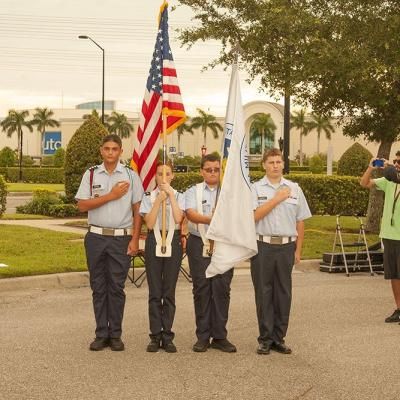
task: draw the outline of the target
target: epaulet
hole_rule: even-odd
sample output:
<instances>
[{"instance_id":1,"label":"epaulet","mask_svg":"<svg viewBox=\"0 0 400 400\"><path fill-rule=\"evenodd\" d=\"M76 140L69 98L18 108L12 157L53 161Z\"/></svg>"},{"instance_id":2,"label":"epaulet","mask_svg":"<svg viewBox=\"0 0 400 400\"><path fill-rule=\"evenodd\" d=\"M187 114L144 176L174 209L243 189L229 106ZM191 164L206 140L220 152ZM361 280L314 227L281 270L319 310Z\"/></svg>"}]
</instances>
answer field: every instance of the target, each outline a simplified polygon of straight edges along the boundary
<instances>
[{"instance_id":1,"label":"epaulet","mask_svg":"<svg viewBox=\"0 0 400 400\"><path fill-rule=\"evenodd\" d=\"M146 196L149 196L150 194L150 192L148 191L146 192L144 192L145 197Z\"/></svg>"},{"instance_id":2,"label":"epaulet","mask_svg":"<svg viewBox=\"0 0 400 400\"><path fill-rule=\"evenodd\" d=\"M134 171L132 167L130 165L126 165L125 163L124 167L125 165L125 168L130 169L128 170Z\"/></svg>"},{"instance_id":3,"label":"epaulet","mask_svg":"<svg viewBox=\"0 0 400 400\"><path fill-rule=\"evenodd\" d=\"M91 172L93 169L93 171L99 167L99 165L95 165L88 168Z\"/></svg>"}]
</instances>

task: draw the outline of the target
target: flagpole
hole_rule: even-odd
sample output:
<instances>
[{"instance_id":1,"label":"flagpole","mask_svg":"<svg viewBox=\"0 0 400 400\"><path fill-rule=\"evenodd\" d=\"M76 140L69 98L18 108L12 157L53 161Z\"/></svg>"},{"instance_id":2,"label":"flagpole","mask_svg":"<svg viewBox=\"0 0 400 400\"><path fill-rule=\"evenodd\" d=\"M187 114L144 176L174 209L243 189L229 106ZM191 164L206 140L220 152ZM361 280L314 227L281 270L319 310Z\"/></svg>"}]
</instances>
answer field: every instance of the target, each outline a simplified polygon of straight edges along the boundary
<instances>
[{"instance_id":1,"label":"flagpole","mask_svg":"<svg viewBox=\"0 0 400 400\"><path fill-rule=\"evenodd\" d=\"M166 183L166 174L167 152L167 118L168 116L164 113L162 113L163 130L162 135L162 145L163 177L163 183ZM166 254L166 199L164 199L162 203L162 243L161 250L162 254Z\"/></svg>"}]
</instances>

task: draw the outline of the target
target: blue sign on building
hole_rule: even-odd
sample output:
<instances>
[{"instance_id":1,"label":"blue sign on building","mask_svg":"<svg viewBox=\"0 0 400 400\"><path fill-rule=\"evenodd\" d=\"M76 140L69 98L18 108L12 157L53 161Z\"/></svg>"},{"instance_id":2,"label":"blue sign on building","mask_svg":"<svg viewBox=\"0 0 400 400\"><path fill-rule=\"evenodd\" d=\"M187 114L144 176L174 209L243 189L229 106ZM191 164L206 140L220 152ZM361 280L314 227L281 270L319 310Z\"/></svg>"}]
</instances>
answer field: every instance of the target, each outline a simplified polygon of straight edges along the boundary
<instances>
[{"instance_id":1,"label":"blue sign on building","mask_svg":"<svg viewBox=\"0 0 400 400\"><path fill-rule=\"evenodd\" d=\"M61 139L61 132L59 131L54 131L50 132L45 132L44 135L44 140L42 154L46 155L50 155L54 154L57 149L61 147L62 144Z\"/></svg>"}]
</instances>

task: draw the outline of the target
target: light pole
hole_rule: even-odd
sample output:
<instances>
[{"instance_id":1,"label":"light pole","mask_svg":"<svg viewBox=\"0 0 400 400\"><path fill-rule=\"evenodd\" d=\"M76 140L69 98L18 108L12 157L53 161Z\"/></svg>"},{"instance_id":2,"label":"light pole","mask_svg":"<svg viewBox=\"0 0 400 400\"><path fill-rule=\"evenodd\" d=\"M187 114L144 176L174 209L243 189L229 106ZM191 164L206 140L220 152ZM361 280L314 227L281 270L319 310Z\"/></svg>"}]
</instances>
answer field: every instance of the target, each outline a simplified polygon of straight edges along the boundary
<instances>
[{"instance_id":1,"label":"light pole","mask_svg":"<svg viewBox=\"0 0 400 400\"><path fill-rule=\"evenodd\" d=\"M102 114L101 119L103 126L104 124L104 92L105 72L105 50L95 41L90 37L86 35L79 35L78 38L81 39L88 39L94 43L97 47L101 49L102 53Z\"/></svg>"}]
</instances>

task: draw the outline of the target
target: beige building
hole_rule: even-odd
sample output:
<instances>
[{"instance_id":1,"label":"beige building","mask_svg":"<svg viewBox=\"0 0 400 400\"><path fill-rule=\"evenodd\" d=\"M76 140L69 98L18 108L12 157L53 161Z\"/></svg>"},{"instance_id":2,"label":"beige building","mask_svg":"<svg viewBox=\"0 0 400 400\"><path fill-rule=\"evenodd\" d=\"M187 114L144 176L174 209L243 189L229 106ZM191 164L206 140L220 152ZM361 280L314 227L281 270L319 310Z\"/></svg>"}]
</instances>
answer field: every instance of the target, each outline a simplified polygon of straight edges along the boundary
<instances>
[{"instance_id":1,"label":"beige building","mask_svg":"<svg viewBox=\"0 0 400 400\"><path fill-rule=\"evenodd\" d=\"M60 122L60 127L48 129L47 141L43 150L39 132L24 131L23 150L25 155L29 155L33 157L40 157L45 153L50 154L59 146L66 148L71 137L83 122L82 116L91 112L91 110L84 109L54 109L54 118ZM279 148L279 139L283 137L283 108L281 104L264 101L254 101L244 105L245 128L248 139L249 151L253 159L257 160L261 155L261 147L253 144L258 141L257 133L252 135L251 143L249 133L255 115L259 113L269 114L276 125L274 140L266 144ZM179 147L176 131L168 136L168 148L177 152L181 152L185 155L200 155L203 144L203 134L197 130L192 136L189 132L182 135ZM334 161L338 159L355 141L343 136L341 127L332 122L335 128L331 141L327 140L322 132L320 142L320 152L326 153L329 145L332 145ZM303 140L303 152L308 156L313 155L317 149L317 132L312 130ZM299 133L296 129L292 129L290 139L290 159L294 159L299 149ZM207 152L220 151L222 133L218 139L214 139L210 131L207 136ZM0 149L6 146L17 149L17 137L15 133L12 138L8 138L4 132L0 132ZM133 139L123 139L124 155L126 159L131 157L133 150ZM119 111L124 113L134 126L134 132L136 133L139 120L138 112ZM373 154L377 153L378 145L374 143L367 143L363 140L358 140L360 144L368 148ZM392 159L395 152L400 149L396 144L392 148ZM224 123L224 117L220 115L217 119L222 126ZM106 110L106 114L110 114L111 110ZM33 116L33 110L30 110L30 115Z\"/></svg>"}]
</instances>

